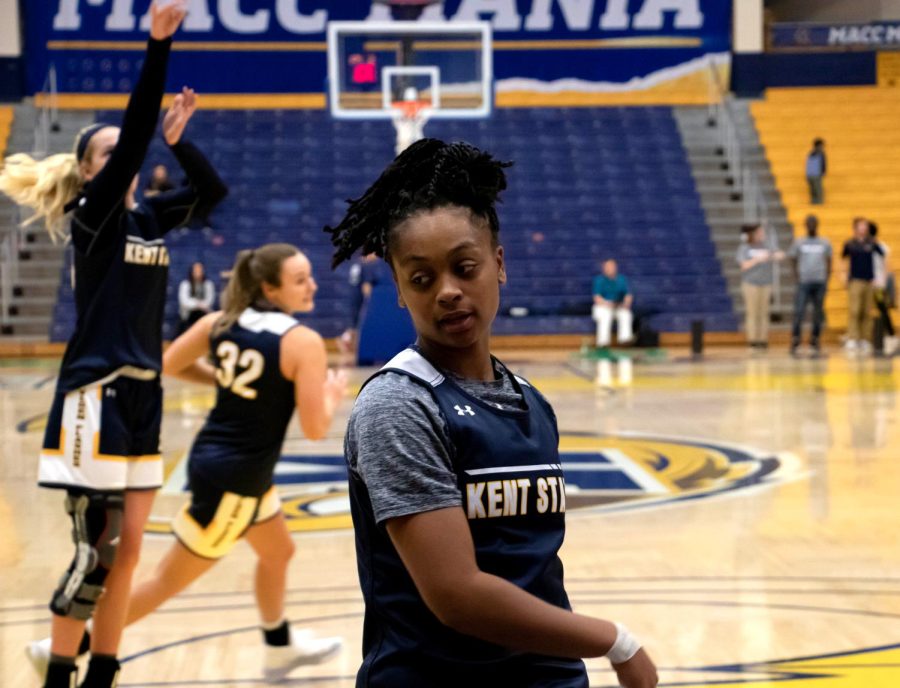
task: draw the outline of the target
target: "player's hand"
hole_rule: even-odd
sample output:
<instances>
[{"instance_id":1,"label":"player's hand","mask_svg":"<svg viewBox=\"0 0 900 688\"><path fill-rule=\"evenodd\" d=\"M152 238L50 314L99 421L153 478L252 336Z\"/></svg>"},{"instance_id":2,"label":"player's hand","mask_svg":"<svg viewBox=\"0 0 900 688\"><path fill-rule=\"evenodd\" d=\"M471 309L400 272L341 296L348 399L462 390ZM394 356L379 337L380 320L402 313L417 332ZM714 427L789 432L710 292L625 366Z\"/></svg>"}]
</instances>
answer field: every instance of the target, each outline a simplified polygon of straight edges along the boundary
<instances>
[{"instance_id":1,"label":"player's hand","mask_svg":"<svg viewBox=\"0 0 900 688\"><path fill-rule=\"evenodd\" d=\"M328 409L332 414L345 395L348 383L347 373L343 370L337 371L333 369L328 369L323 388L324 397Z\"/></svg>"},{"instance_id":2,"label":"player's hand","mask_svg":"<svg viewBox=\"0 0 900 688\"><path fill-rule=\"evenodd\" d=\"M186 0L175 0L165 3L160 0L154 0L150 8L151 20L150 36L156 40L164 40L170 38L177 30L187 13Z\"/></svg>"},{"instance_id":3,"label":"player's hand","mask_svg":"<svg viewBox=\"0 0 900 688\"><path fill-rule=\"evenodd\" d=\"M656 667L642 647L631 659L624 663L612 665L620 685L624 688L655 688L658 684L658 677Z\"/></svg>"},{"instance_id":4,"label":"player's hand","mask_svg":"<svg viewBox=\"0 0 900 688\"><path fill-rule=\"evenodd\" d=\"M180 139L188 122L196 110L197 97L193 89L183 86L182 92L175 96L174 101L164 117L162 126L164 138L169 146L175 145Z\"/></svg>"}]
</instances>

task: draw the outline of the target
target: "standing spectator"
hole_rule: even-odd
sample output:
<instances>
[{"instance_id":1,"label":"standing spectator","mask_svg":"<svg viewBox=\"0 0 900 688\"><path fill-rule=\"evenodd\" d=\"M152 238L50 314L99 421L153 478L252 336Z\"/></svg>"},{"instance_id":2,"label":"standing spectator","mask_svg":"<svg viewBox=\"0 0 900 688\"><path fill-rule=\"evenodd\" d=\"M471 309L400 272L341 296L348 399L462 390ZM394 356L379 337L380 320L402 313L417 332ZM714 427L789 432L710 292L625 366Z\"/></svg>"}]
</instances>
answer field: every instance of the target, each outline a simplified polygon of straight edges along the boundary
<instances>
[{"instance_id":1,"label":"standing spectator","mask_svg":"<svg viewBox=\"0 0 900 688\"><path fill-rule=\"evenodd\" d=\"M795 354L801 341L801 326L808 303L812 305L813 315L810 343L816 355L820 353L820 333L824 317L823 306L831 271L832 247L829 241L818 236L818 218L814 215L808 215L806 221L807 237L794 241L788 252L791 259L797 285L790 352Z\"/></svg>"},{"instance_id":2,"label":"standing spectator","mask_svg":"<svg viewBox=\"0 0 900 688\"><path fill-rule=\"evenodd\" d=\"M183 332L205 315L213 311L215 299L215 287L212 281L206 277L204 264L200 262L194 262L191 266L187 278L180 283L178 294L180 325L179 333Z\"/></svg>"},{"instance_id":3,"label":"standing spectator","mask_svg":"<svg viewBox=\"0 0 900 688\"><path fill-rule=\"evenodd\" d=\"M760 224L742 226L743 237L736 258L742 273L742 291L745 302L745 326L747 339L751 348L764 349L768 347L768 332L770 316L770 302L774 278L774 263L783 259L784 254L768 243L764 227Z\"/></svg>"},{"instance_id":4,"label":"standing spectator","mask_svg":"<svg viewBox=\"0 0 900 688\"><path fill-rule=\"evenodd\" d=\"M858 217L853 220L853 237L844 244L842 255L845 265L845 278L848 288L848 323L847 340L845 346L848 351L860 350L865 352L870 349L871 325L871 313L873 302L873 284L875 276L875 255L884 255L883 249L873 239L869 232L869 222L864 218Z\"/></svg>"},{"instance_id":5,"label":"standing spectator","mask_svg":"<svg viewBox=\"0 0 900 688\"><path fill-rule=\"evenodd\" d=\"M350 308L350 324L341 335L338 340L338 347L347 354L355 349L359 323L362 313L363 307L370 296L374 286L390 277L383 268L384 264L374 252L362 256L355 261L351 267L348 282L352 286Z\"/></svg>"},{"instance_id":6,"label":"standing spectator","mask_svg":"<svg viewBox=\"0 0 900 688\"><path fill-rule=\"evenodd\" d=\"M612 316L616 316L618 342L622 344L631 342L633 337L632 328L632 308L633 299L627 279L623 275L619 274L616 261L608 258L602 265L602 274L594 277L593 284L593 297L594 303L592 311L593 318L597 324L596 344L601 348L608 347L611 342Z\"/></svg>"},{"instance_id":7,"label":"standing spectator","mask_svg":"<svg viewBox=\"0 0 900 688\"><path fill-rule=\"evenodd\" d=\"M810 200L811 204L819 205L824 203L824 199L823 178L826 173L826 157L824 148L825 144L824 140L820 138L816 138L813 142L813 147L806 159L806 174L810 192Z\"/></svg>"},{"instance_id":8,"label":"standing spectator","mask_svg":"<svg viewBox=\"0 0 900 688\"><path fill-rule=\"evenodd\" d=\"M168 171L165 165L159 164L153 168L150 179L145 190L145 196L154 196L158 194L173 190L175 186L171 181L168 175Z\"/></svg>"},{"instance_id":9,"label":"standing spectator","mask_svg":"<svg viewBox=\"0 0 900 688\"><path fill-rule=\"evenodd\" d=\"M894 284L893 275L889 265L890 248L883 242L878 239L878 227L876 223L868 221L869 234L872 239L883 251L882 255L873 252L874 269L873 290L874 301L879 313L879 317L885 334L884 345L885 354L893 354L897 347L897 341L889 310L893 306L894 296Z\"/></svg>"}]
</instances>

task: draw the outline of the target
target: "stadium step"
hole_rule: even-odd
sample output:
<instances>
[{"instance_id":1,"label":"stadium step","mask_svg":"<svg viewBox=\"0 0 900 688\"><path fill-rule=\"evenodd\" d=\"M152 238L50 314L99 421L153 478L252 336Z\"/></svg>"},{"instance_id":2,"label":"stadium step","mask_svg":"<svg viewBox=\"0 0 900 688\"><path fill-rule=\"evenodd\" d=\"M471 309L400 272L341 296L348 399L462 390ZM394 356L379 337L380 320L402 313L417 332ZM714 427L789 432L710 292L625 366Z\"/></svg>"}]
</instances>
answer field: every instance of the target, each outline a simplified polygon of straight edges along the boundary
<instances>
[{"instance_id":1,"label":"stadium step","mask_svg":"<svg viewBox=\"0 0 900 688\"><path fill-rule=\"evenodd\" d=\"M736 316L742 316L744 308L740 285L741 279L740 270L735 259L741 240L740 230L745 221L745 211L741 189L735 187L729 182L732 174L720 149L719 132L717 126L709 126L709 114L707 108L691 107L675 108L675 114L714 243ZM763 149L747 112L746 104L740 101L732 101L731 111L740 141L742 162L756 177L769 214L768 224L779 247L785 249L790 243L793 232ZM792 277L784 267L780 267L780 286L772 313L773 318L779 319L788 316L791 307L793 290Z\"/></svg>"}]
</instances>

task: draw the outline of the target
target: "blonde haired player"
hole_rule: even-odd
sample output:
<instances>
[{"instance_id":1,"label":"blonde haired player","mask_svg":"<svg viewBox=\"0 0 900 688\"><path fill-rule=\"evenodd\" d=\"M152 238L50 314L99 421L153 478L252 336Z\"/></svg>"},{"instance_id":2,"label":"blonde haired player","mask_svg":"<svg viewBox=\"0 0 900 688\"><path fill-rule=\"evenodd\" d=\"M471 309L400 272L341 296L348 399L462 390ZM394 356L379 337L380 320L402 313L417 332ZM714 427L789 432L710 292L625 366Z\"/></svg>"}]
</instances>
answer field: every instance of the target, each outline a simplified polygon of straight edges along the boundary
<instances>
[{"instance_id":1,"label":"blonde haired player","mask_svg":"<svg viewBox=\"0 0 900 688\"><path fill-rule=\"evenodd\" d=\"M138 202L135 196L138 174L156 128L165 82L172 37L186 15L185 1L152 4L150 36L140 77L126 109L121 128L100 123L87 128L77 136L73 154L56 155L38 162L23 154L9 156L0 175L0 191L35 211L30 221L42 220L53 237L65 236L64 223L71 212L70 236L74 249L76 328L65 350L39 462L39 485L66 490L65 506L73 524L74 556L51 599L51 654L44 684L47 688L74 686L77 671L75 661L87 619L94 618L91 658L82 686L105 688L115 685L119 669L117 657L133 572L138 561L144 525L162 478L159 435L162 401L160 382L162 331L169 257L165 244L166 232L187 222L196 207L210 208L228 192L203 156L181 136L196 107L193 91L185 88L163 120L163 135L191 181L187 187Z\"/></svg>"}]
</instances>

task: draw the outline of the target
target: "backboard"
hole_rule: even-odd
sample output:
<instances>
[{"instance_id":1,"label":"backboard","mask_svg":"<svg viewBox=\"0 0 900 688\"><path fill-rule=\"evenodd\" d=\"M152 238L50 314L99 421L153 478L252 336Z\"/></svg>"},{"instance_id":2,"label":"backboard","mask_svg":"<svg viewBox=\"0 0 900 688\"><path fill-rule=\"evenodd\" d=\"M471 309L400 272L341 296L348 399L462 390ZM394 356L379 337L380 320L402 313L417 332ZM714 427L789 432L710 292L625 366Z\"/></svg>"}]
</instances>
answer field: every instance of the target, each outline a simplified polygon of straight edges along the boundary
<instances>
[{"instance_id":1,"label":"backboard","mask_svg":"<svg viewBox=\"0 0 900 688\"><path fill-rule=\"evenodd\" d=\"M403 100L405 91L411 87L416 89L418 99L428 102L432 118L483 118L491 114L493 98L492 32L488 22L399 22L330 22L328 26L328 56L329 108L334 117L344 119L391 119L391 103Z\"/></svg>"}]
</instances>

